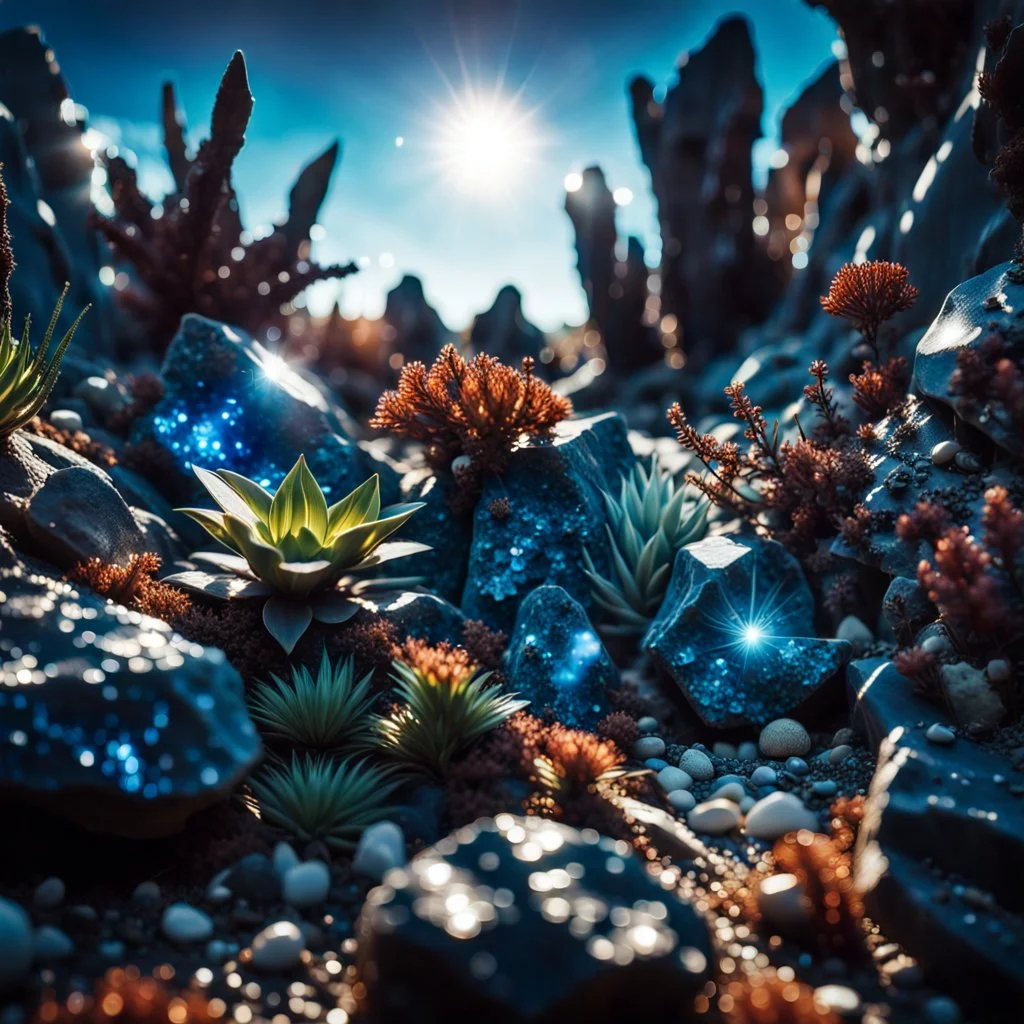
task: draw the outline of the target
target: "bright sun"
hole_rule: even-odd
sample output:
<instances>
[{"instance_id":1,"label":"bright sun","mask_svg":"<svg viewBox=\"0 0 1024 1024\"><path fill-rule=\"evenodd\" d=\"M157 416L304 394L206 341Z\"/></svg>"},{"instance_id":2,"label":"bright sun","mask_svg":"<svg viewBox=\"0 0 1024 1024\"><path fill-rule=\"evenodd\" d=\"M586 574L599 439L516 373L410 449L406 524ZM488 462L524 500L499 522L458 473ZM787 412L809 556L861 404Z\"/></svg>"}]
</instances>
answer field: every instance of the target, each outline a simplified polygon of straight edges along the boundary
<instances>
[{"instance_id":1,"label":"bright sun","mask_svg":"<svg viewBox=\"0 0 1024 1024\"><path fill-rule=\"evenodd\" d=\"M450 177L464 191L487 197L508 192L520 179L533 157L538 141L530 113L521 110L514 99L499 94L483 95L468 91L456 98L439 122L441 158Z\"/></svg>"}]
</instances>

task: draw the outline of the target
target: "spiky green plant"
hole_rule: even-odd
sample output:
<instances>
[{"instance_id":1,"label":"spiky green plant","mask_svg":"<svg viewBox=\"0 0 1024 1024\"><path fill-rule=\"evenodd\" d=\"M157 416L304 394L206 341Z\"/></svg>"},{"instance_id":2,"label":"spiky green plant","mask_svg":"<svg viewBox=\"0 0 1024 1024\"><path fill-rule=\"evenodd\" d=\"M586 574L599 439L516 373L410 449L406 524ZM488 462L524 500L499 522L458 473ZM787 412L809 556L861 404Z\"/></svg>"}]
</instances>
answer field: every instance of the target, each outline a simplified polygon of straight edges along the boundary
<instances>
[{"instance_id":1,"label":"spiky green plant","mask_svg":"<svg viewBox=\"0 0 1024 1024\"><path fill-rule=\"evenodd\" d=\"M605 491L604 496L613 572L611 579L599 574L588 550L584 550L585 567L594 599L611 620L599 628L608 635L637 635L645 632L664 599L676 553L684 546L705 536L710 502L700 494L676 483L671 473L662 469L654 455L649 472L640 462L622 480L618 500Z\"/></svg>"},{"instance_id":2,"label":"spiky green plant","mask_svg":"<svg viewBox=\"0 0 1024 1024\"><path fill-rule=\"evenodd\" d=\"M323 756L293 754L290 762L272 765L250 780L249 804L263 820L304 841L320 839L332 848L353 849L365 828L386 817L394 808L386 803L399 785L388 769L349 759L337 762Z\"/></svg>"},{"instance_id":3,"label":"spiky green plant","mask_svg":"<svg viewBox=\"0 0 1024 1024\"><path fill-rule=\"evenodd\" d=\"M503 693L500 684L488 682L494 673L471 668L445 678L397 660L393 662L392 677L398 703L390 714L374 716L373 727L383 753L405 769L428 774L438 779L445 778L453 758L482 736L528 705L529 701L517 699L516 694Z\"/></svg>"},{"instance_id":4,"label":"spiky green plant","mask_svg":"<svg viewBox=\"0 0 1024 1024\"><path fill-rule=\"evenodd\" d=\"M302 747L322 749L362 745L369 737L369 710L373 702L370 684L372 671L360 679L356 679L354 659L350 657L334 664L324 649L315 679L307 666L292 666L289 682L273 674L270 682L258 682L249 695L250 716L267 733Z\"/></svg>"},{"instance_id":5,"label":"spiky green plant","mask_svg":"<svg viewBox=\"0 0 1024 1024\"><path fill-rule=\"evenodd\" d=\"M273 495L245 476L226 470L211 472L196 466L194 471L220 509L180 508L233 553L196 552L192 559L214 565L221 573L192 570L171 575L164 581L216 599L264 598L263 623L287 654L291 652L312 621L333 624L345 621L360 609L355 597L375 587L394 587L420 582L417 578L368 579L362 575L388 561L430 549L419 542L386 542L424 503L400 504L381 509L378 476L374 475L330 508L322 490L301 456Z\"/></svg>"}]
</instances>

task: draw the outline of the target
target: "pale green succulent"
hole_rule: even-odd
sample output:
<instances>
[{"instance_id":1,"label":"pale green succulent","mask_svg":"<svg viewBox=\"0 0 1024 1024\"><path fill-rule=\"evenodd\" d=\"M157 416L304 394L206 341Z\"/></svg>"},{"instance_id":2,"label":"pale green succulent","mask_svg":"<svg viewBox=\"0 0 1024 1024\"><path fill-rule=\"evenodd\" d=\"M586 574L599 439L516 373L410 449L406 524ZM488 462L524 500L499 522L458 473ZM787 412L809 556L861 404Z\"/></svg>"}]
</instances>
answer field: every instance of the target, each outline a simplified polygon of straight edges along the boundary
<instances>
[{"instance_id":1,"label":"pale green succulent","mask_svg":"<svg viewBox=\"0 0 1024 1024\"><path fill-rule=\"evenodd\" d=\"M649 473L639 462L631 474L623 476L618 500L604 492L612 567L611 579L599 573L588 551L584 549L584 560L594 599L611 620L600 627L608 635L636 635L644 633L664 600L676 553L684 546L706 536L710 501L685 486L677 486L672 474L662 469L654 455Z\"/></svg>"},{"instance_id":2,"label":"pale green succulent","mask_svg":"<svg viewBox=\"0 0 1024 1024\"><path fill-rule=\"evenodd\" d=\"M389 769L372 766L363 761L334 761L327 757L293 754L290 764L270 765L249 781L249 805L265 821L284 830L303 841L322 840L332 848L353 849L365 827L387 817L394 809L386 803L399 785Z\"/></svg>"},{"instance_id":3,"label":"pale green succulent","mask_svg":"<svg viewBox=\"0 0 1024 1024\"><path fill-rule=\"evenodd\" d=\"M489 682L494 673L472 669L455 673L449 678L441 678L395 659L392 674L398 703L389 715L374 717L373 727L383 753L406 769L444 779L453 758L482 736L528 705L529 701L517 699L517 695L504 693L500 684Z\"/></svg>"},{"instance_id":4,"label":"pale green succulent","mask_svg":"<svg viewBox=\"0 0 1024 1024\"><path fill-rule=\"evenodd\" d=\"M324 649L315 678L306 666L292 666L289 681L272 674L272 682L257 682L248 697L251 717L263 731L302 747L322 749L363 745L369 736L369 710L373 702L371 687L372 671L360 679L356 678L354 659L348 657L334 664Z\"/></svg>"},{"instance_id":5,"label":"pale green succulent","mask_svg":"<svg viewBox=\"0 0 1024 1024\"><path fill-rule=\"evenodd\" d=\"M30 319L26 318L20 341L14 339L10 314L0 324L0 437L5 437L26 424L40 411L58 376L63 357L77 327L88 308L83 309L47 360L50 345L68 288L65 284L39 346L32 354L29 336Z\"/></svg>"},{"instance_id":6,"label":"pale green succulent","mask_svg":"<svg viewBox=\"0 0 1024 1024\"><path fill-rule=\"evenodd\" d=\"M375 475L329 508L322 490L301 455L273 496L254 481L225 469L211 472L196 466L194 471L220 509L180 508L233 553L196 552L192 559L214 565L220 572L193 570L171 575L164 581L216 599L264 598L263 624L288 654L314 619L328 625L345 621L360 609L354 598L372 588L412 585L418 578L367 579L362 575L388 561L430 549L419 542L384 542L424 504L412 503L380 508L379 477Z\"/></svg>"}]
</instances>

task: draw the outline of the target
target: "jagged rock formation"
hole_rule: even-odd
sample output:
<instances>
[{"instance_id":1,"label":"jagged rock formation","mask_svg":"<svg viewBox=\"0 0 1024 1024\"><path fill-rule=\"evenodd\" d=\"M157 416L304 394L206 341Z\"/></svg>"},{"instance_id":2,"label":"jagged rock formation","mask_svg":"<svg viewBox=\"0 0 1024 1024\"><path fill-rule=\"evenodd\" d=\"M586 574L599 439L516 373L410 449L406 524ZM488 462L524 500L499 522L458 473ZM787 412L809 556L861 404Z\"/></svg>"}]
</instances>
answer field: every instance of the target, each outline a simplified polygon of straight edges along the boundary
<instances>
[{"instance_id":1,"label":"jagged rock formation","mask_svg":"<svg viewBox=\"0 0 1024 1024\"><path fill-rule=\"evenodd\" d=\"M443 323L438 313L427 303L421 280L413 275L405 275L395 287L388 293L383 318L386 324L383 339L390 352L401 353L405 362L417 360L430 364L444 345L456 339Z\"/></svg>"},{"instance_id":2,"label":"jagged rock formation","mask_svg":"<svg viewBox=\"0 0 1024 1024\"><path fill-rule=\"evenodd\" d=\"M526 319L522 307L522 296L518 289L511 285L505 285L498 293L490 309L478 315L475 319L470 332L470 344L475 352L485 352L513 365L518 365L525 356L537 359L544 344L544 334Z\"/></svg>"}]
</instances>

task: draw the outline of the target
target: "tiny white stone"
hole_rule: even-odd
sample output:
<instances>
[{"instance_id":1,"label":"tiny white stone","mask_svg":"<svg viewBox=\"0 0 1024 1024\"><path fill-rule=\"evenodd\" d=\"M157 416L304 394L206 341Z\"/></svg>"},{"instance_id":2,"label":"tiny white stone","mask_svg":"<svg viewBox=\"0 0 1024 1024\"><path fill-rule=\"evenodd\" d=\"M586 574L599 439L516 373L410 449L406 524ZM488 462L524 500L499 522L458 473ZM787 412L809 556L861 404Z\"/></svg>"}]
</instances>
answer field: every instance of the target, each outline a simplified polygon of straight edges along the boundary
<instances>
[{"instance_id":1,"label":"tiny white stone","mask_svg":"<svg viewBox=\"0 0 1024 1024\"><path fill-rule=\"evenodd\" d=\"M165 909L161 919L161 929L166 937L177 942L194 942L208 940L213 932L213 921L206 913L186 903L181 902L172 904Z\"/></svg>"},{"instance_id":2,"label":"tiny white stone","mask_svg":"<svg viewBox=\"0 0 1024 1024\"><path fill-rule=\"evenodd\" d=\"M283 897L286 903L301 908L312 906L323 902L327 897L330 886L330 870L324 862L317 860L310 860L290 868L286 873L283 880Z\"/></svg>"},{"instance_id":3,"label":"tiny white stone","mask_svg":"<svg viewBox=\"0 0 1024 1024\"><path fill-rule=\"evenodd\" d=\"M645 736L636 741L633 747L632 753L637 758L643 760L650 758L659 758L664 755L666 748L664 740L656 736Z\"/></svg>"},{"instance_id":4,"label":"tiny white stone","mask_svg":"<svg viewBox=\"0 0 1024 1024\"><path fill-rule=\"evenodd\" d=\"M847 615L840 623L836 631L836 639L848 641L856 649L862 649L870 645L874 640L873 634L869 627L859 618L853 615Z\"/></svg>"},{"instance_id":5,"label":"tiny white stone","mask_svg":"<svg viewBox=\"0 0 1024 1024\"><path fill-rule=\"evenodd\" d=\"M802 801L794 794L780 791L776 791L758 801L746 815L745 830L748 834L756 838L774 840L790 832L805 829L818 832L821 827L817 817L803 805Z\"/></svg>"},{"instance_id":6,"label":"tiny white stone","mask_svg":"<svg viewBox=\"0 0 1024 1024\"><path fill-rule=\"evenodd\" d=\"M671 806L679 813L686 813L693 809L696 805L696 799L690 791L681 789L667 794L667 799Z\"/></svg>"},{"instance_id":7,"label":"tiny white stone","mask_svg":"<svg viewBox=\"0 0 1024 1024\"><path fill-rule=\"evenodd\" d=\"M948 465L953 462L957 454L962 450L962 446L954 440L945 440L934 445L931 451L931 458L934 465L941 466Z\"/></svg>"},{"instance_id":8,"label":"tiny white stone","mask_svg":"<svg viewBox=\"0 0 1024 1024\"><path fill-rule=\"evenodd\" d=\"M669 792L689 789L692 785L694 780L686 771L670 765L658 772L657 777L659 783L664 791Z\"/></svg>"},{"instance_id":9,"label":"tiny white stone","mask_svg":"<svg viewBox=\"0 0 1024 1024\"><path fill-rule=\"evenodd\" d=\"M658 719L652 716L644 716L637 720L637 726L642 733L653 733L658 729L659 725Z\"/></svg>"},{"instance_id":10,"label":"tiny white stone","mask_svg":"<svg viewBox=\"0 0 1024 1024\"><path fill-rule=\"evenodd\" d=\"M72 940L59 928L49 925L44 925L36 929L33 939L33 946L34 958L37 962L45 964L66 959L74 953L75 946Z\"/></svg>"},{"instance_id":11,"label":"tiny white stone","mask_svg":"<svg viewBox=\"0 0 1024 1024\"><path fill-rule=\"evenodd\" d=\"M280 841L275 844L272 855L272 862L274 870L278 877L282 879L288 870L300 864L300 859L290 844L284 841Z\"/></svg>"},{"instance_id":12,"label":"tiny white stone","mask_svg":"<svg viewBox=\"0 0 1024 1024\"><path fill-rule=\"evenodd\" d=\"M782 760L794 756L802 756L810 751L811 743L809 735L803 725L793 719L787 718L779 718L767 724L763 729L759 738L759 746L763 756L776 760Z\"/></svg>"},{"instance_id":13,"label":"tiny white stone","mask_svg":"<svg viewBox=\"0 0 1024 1024\"><path fill-rule=\"evenodd\" d=\"M758 754L758 749L755 743L748 741L740 744L737 749L737 756L740 760L747 761L757 760Z\"/></svg>"},{"instance_id":14,"label":"tiny white stone","mask_svg":"<svg viewBox=\"0 0 1024 1024\"><path fill-rule=\"evenodd\" d=\"M76 411L68 409L54 409L49 416L49 422L58 429L74 432L83 430L83 422L80 414Z\"/></svg>"},{"instance_id":15,"label":"tiny white stone","mask_svg":"<svg viewBox=\"0 0 1024 1024\"><path fill-rule=\"evenodd\" d=\"M49 877L39 884L36 888L33 895L33 904L42 909L53 909L57 907L63 902L66 892L65 883L58 877Z\"/></svg>"},{"instance_id":16,"label":"tiny white stone","mask_svg":"<svg viewBox=\"0 0 1024 1024\"><path fill-rule=\"evenodd\" d=\"M352 863L353 872L380 882L389 870L402 866L407 862L404 833L399 825L390 821L382 821L368 827L361 835Z\"/></svg>"},{"instance_id":17,"label":"tiny white stone","mask_svg":"<svg viewBox=\"0 0 1024 1024\"><path fill-rule=\"evenodd\" d=\"M926 731L926 739L930 742L937 745L950 745L954 743L956 738L955 732L951 729L939 723L933 723Z\"/></svg>"},{"instance_id":18,"label":"tiny white stone","mask_svg":"<svg viewBox=\"0 0 1024 1024\"><path fill-rule=\"evenodd\" d=\"M730 800L716 799L700 803L687 814L687 824L695 831L711 835L720 835L730 831L738 826L740 818L740 812L738 806Z\"/></svg>"},{"instance_id":19,"label":"tiny white stone","mask_svg":"<svg viewBox=\"0 0 1024 1024\"><path fill-rule=\"evenodd\" d=\"M935 654L941 654L951 649L951 645L945 634L933 633L927 637L921 642L920 647L928 653Z\"/></svg>"},{"instance_id":20,"label":"tiny white stone","mask_svg":"<svg viewBox=\"0 0 1024 1024\"><path fill-rule=\"evenodd\" d=\"M301 931L293 922L282 920L269 925L255 936L251 945L251 964L254 969L268 971L282 971L293 967L299 960L305 946L304 938Z\"/></svg>"},{"instance_id":21,"label":"tiny white stone","mask_svg":"<svg viewBox=\"0 0 1024 1024\"><path fill-rule=\"evenodd\" d=\"M809 919L810 907L799 881L795 875L786 873L772 874L761 880L758 886L757 895L758 907L765 919L772 925L783 927L791 927L801 925Z\"/></svg>"},{"instance_id":22,"label":"tiny white stone","mask_svg":"<svg viewBox=\"0 0 1024 1024\"><path fill-rule=\"evenodd\" d=\"M742 785L735 782L729 782L720 787L712 793L710 799L722 799L729 800L738 804L746 794Z\"/></svg>"},{"instance_id":23,"label":"tiny white stone","mask_svg":"<svg viewBox=\"0 0 1024 1024\"><path fill-rule=\"evenodd\" d=\"M702 751L691 748L684 752L679 761L679 768L686 772L693 779L699 781L708 781L714 777L714 767L710 758Z\"/></svg>"}]
</instances>

